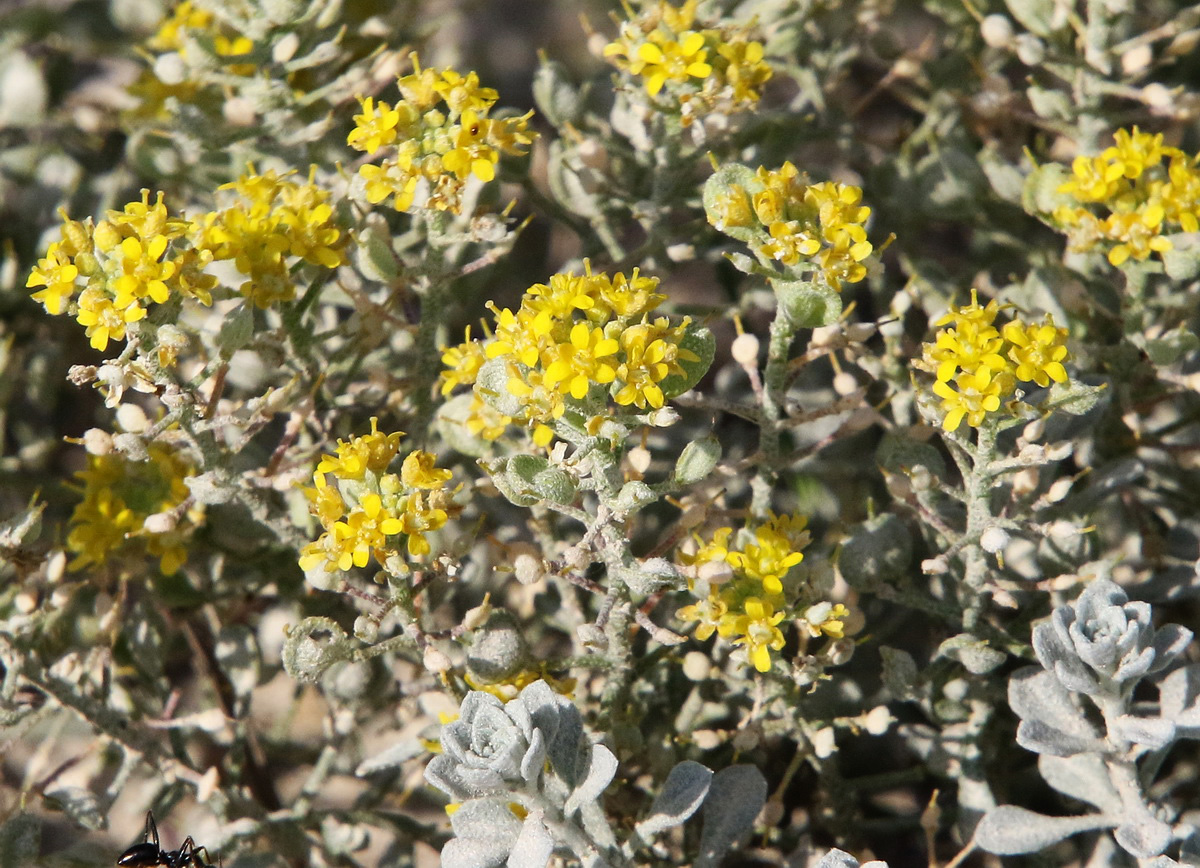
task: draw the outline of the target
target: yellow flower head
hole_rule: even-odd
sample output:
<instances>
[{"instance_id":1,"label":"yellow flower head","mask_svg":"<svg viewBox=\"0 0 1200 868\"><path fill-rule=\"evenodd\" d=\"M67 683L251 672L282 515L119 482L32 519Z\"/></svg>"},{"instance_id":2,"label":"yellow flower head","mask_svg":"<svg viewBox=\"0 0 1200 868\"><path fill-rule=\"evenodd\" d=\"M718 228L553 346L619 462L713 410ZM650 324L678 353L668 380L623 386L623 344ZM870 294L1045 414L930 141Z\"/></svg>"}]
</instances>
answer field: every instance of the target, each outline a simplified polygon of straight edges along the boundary
<instances>
[{"instance_id":1,"label":"yellow flower head","mask_svg":"<svg viewBox=\"0 0 1200 868\"><path fill-rule=\"evenodd\" d=\"M353 480L362 479L368 471L378 474L384 472L398 451L403 432L383 433L377 429L378 417L371 417L371 433L344 441L339 439L333 455L324 455L316 468L317 474L330 474L340 479Z\"/></svg>"}]
</instances>

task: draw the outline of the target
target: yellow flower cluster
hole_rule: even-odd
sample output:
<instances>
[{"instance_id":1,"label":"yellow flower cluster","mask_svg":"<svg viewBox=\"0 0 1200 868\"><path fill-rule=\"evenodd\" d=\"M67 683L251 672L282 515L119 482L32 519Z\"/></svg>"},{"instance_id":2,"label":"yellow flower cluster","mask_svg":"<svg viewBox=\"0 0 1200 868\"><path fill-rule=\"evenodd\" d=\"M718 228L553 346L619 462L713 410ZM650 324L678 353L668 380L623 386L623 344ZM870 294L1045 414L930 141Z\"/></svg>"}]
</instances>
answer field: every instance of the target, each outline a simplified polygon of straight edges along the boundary
<instances>
[{"instance_id":1,"label":"yellow flower cluster","mask_svg":"<svg viewBox=\"0 0 1200 868\"><path fill-rule=\"evenodd\" d=\"M307 572L319 567L329 572L367 566L372 556L382 565L399 552L394 538L404 537L408 557L419 558L431 553L431 545L426 535L441 528L460 508L451 500L457 489L446 488L452 472L436 467L434 455L416 449L403 459L399 474L385 472L398 452L401 432L385 434L377 430L377 418L371 418L371 432L344 442L339 440L334 454L324 455L314 471L313 486L303 488L311 512L325 529L319 538L302 549L299 565Z\"/></svg>"},{"instance_id":2,"label":"yellow flower cluster","mask_svg":"<svg viewBox=\"0 0 1200 868\"><path fill-rule=\"evenodd\" d=\"M700 583L707 586L707 595L698 602L681 608L675 615L681 620L698 622L695 637L704 641L714 634L735 645L744 646L749 660L760 673L769 671L771 664L770 652L784 648L785 638L779 626L786 617L795 617L796 607L789 600L783 582L789 571L803 560L801 550L810 540L804 516L773 515L758 527L745 527L731 543L735 531L730 527L718 528L708 541L695 537L700 548L693 554L680 553L681 562L701 576L707 564L728 564L729 571L718 584L715 577ZM813 637L824 635L840 638L844 631L843 621L849 613L843 605L822 606L818 621L805 620L806 628ZM717 576L720 570L709 569L709 576ZM690 585L696 591L698 584L694 579Z\"/></svg>"},{"instance_id":3,"label":"yellow flower cluster","mask_svg":"<svg viewBox=\"0 0 1200 868\"><path fill-rule=\"evenodd\" d=\"M725 26L699 27L696 22L697 0L688 0L679 8L661 0L635 15L627 6L628 21L619 22L619 37L604 48L604 55L618 68L642 79L648 96L657 97L665 88L672 100L679 103L684 125L713 112L728 114L750 108L760 100L762 87L771 76L772 70L764 60L764 46L759 42L749 40L749 28Z\"/></svg>"},{"instance_id":4,"label":"yellow flower cluster","mask_svg":"<svg viewBox=\"0 0 1200 868\"><path fill-rule=\"evenodd\" d=\"M651 318L650 314L666 297L656 292L658 279L639 275L636 269L628 279L623 275L593 274L588 266L584 275L562 273L528 289L517 312L490 306L495 316L492 333L484 340L468 340L443 351L442 393L447 396L456 386L475 385L484 363L501 358L506 364L508 393L521 401L521 416L489 418L481 415L472 430L490 440L500 436L508 419L534 428L534 443L547 446L553 435L549 423L563 415L570 401L581 402L595 386L607 387L618 405L658 409L666 402L661 382L672 374L683 375L682 361L699 362L699 356L680 345L691 319L673 326L667 316Z\"/></svg>"},{"instance_id":5,"label":"yellow flower cluster","mask_svg":"<svg viewBox=\"0 0 1200 868\"><path fill-rule=\"evenodd\" d=\"M482 87L475 72L462 75L451 69L422 69L414 53L414 71L397 82L402 99L393 106L370 97L359 97L362 112L354 117L355 126L346 139L349 145L373 157L383 151L383 162L361 165L359 173L366 183L366 198L375 205L391 196L397 212L422 207L459 213L464 186L472 176L485 183L493 180L501 154L523 154L535 135L527 126L532 112L519 117L491 118L487 115L499 96L494 89Z\"/></svg>"},{"instance_id":6,"label":"yellow flower cluster","mask_svg":"<svg viewBox=\"0 0 1200 868\"><path fill-rule=\"evenodd\" d=\"M217 189L235 191L238 197L228 207L203 215L192 228L193 242L197 248L209 252L213 260L231 260L246 280L238 287L242 295L260 308L266 308L277 302L294 300L296 289L291 267L299 261L323 268L336 268L346 262L344 249L349 238L338 226L329 192L314 185L312 172L307 183L298 183L271 170L259 176L251 167L247 175Z\"/></svg>"},{"instance_id":7,"label":"yellow flower cluster","mask_svg":"<svg viewBox=\"0 0 1200 868\"><path fill-rule=\"evenodd\" d=\"M127 204L122 211L109 211L106 219L95 225L71 220L63 213L62 240L50 244L45 255L29 275L26 287L44 287L31 295L51 314L73 313L97 350L104 351L110 340L125 340L127 326L146 318L150 304L163 304L174 294L195 298L205 304L211 303L210 291L217 281L202 271L211 259L210 252L183 247L181 240L191 226L187 221L168 217L161 191L151 204L148 190L143 190L141 201Z\"/></svg>"},{"instance_id":8,"label":"yellow flower cluster","mask_svg":"<svg viewBox=\"0 0 1200 868\"><path fill-rule=\"evenodd\" d=\"M161 572L166 576L175 573L187 559L187 540L204 518L203 508L191 502L189 490L184 480L194 474L194 467L176 450L160 442L148 444L148 461L134 461L116 453L89 456L88 467L75 475L83 483L83 498L71 515L66 547L75 555L69 566L73 571L91 565L102 566L116 554L147 553L159 559Z\"/></svg>"},{"instance_id":9,"label":"yellow flower cluster","mask_svg":"<svg viewBox=\"0 0 1200 868\"><path fill-rule=\"evenodd\" d=\"M1072 162L1072 178L1059 186L1057 192L1068 194L1077 204L1059 206L1053 213L1054 222L1067 233L1071 249L1083 251L1106 247L1109 263L1118 267L1130 259L1144 261L1154 253L1161 255L1173 247L1166 235L1176 231L1196 232L1200 227L1200 154L1192 158L1177 148L1164 146L1162 134L1143 133L1135 126L1131 131L1117 130L1114 145L1093 156L1079 156Z\"/></svg>"},{"instance_id":10,"label":"yellow flower cluster","mask_svg":"<svg viewBox=\"0 0 1200 868\"><path fill-rule=\"evenodd\" d=\"M874 250L867 238L865 224L872 210L861 204L862 190L855 186L833 182L811 183L791 162L785 162L777 171L759 167L752 181L746 185L731 183L707 204L708 221L720 231L747 242L761 258L779 263L788 268L815 272L834 290L840 291L842 283L857 283L866 276L865 260Z\"/></svg>"},{"instance_id":11,"label":"yellow flower cluster","mask_svg":"<svg viewBox=\"0 0 1200 868\"><path fill-rule=\"evenodd\" d=\"M253 41L230 26L228 20L220 20L209 10L197 7L193 0L182 0L160 24L158 31L143 44L147 55L174 53L189 60L189 44L211 47L211 53L222 66L222 71L236 76L252 76L256 69L255 64L244 62L254 48ZM194 102L202 86L193 79L165 81L159 78L153 64L142 70L137 80L127 89L140 103L130 114L134 117L151 119L167 117L167 101L173 99L181 103Z\"/></svg>"},{"instance_id":12,"label":"yellow flower cluster","mask_svg":"<svg viewBox=\"0 0 1200 868\"><path fill-rule=\"evenodd\" d=\"M147 317L151 304L165 304L173 295L211 304L217 278L204 270L214 260L231 260L246 279L240 291L260 308L295 296L292 268L299 261L330 269L345 262L343 249L349 238L338 228L328 192L311 183L299 184L270 172L260 176L252 172L219 189L235 189L241 198L228 208L205 215L198 221L169 217L160 191L152 204L148 190L142 190L141 201L128 203L122 211L110 211L101 223L72 221L64 214L60 241L52 242L26 281L27 288L42 287L31 295L51 314L73 313L97 350L105 351L109 342L124 340L128 326Z\"/></svg>"},{"instance_id":13,"label":"yellow flower cluster","mask_svg":"<svg viewBox=\"0 0 1200 868\"><path fill-rule=\"evenodd\" d=\"M936 374L933 392L942 399L943 427L946 431L955 431L964 419L973 427L979 427L988 414L998 411L1003 400L1014 392L1018 381L1035 383L1042 387L1067 381L1068 377L1063 361L1068 360L1067 329L1056 326L1049 313L1040 324L1013 319L998 329L994 323L1000 308L995 300L981 307L973 291L971 304L953 308L934 325L941 327L934 342L923 344L923 355L917 366Z\"/></svg>"}]
</instances>

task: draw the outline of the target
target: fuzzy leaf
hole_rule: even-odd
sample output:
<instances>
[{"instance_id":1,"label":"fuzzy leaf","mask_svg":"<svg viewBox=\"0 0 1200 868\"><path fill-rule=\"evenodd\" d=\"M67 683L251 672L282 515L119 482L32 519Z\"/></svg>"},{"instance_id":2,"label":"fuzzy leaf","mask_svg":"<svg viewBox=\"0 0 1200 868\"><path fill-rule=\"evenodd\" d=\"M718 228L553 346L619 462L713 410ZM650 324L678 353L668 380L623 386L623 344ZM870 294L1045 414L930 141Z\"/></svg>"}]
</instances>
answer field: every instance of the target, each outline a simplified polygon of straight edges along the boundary
<instances>
[{"instance_id":1,"label":"fuzzy leaf","mask_svg":"<svg viewBox=\"0 0 1200 868\"><path fill-rule=\"evenodd\" d=\"M959 634L941 643L936 656L958 660L972 675L984 675L998 667L1007 659L1005 654L990 647L986 642L968 634Z\"/></svg>"},{"instance_id":2,"label":"fuzzy leaf","mask_svg":"<svg viewBox=\"0 0 1200 868\"><path fill-rule=\"evenodd\" d=\"M1155 654L1154 660L1147 673L1153 673L1163 670L1188 648L1194 636L1191 630L1175 624L1167 624L1156 631L1152 643Z\"/></svg>"},{"instance_id":3,"label":"fuzzy leaf","mask_svg":"<svg viewBox=\"0 0 1200 868\"><path fill-rule=\"evenodd\" d=\"M543 60L534 75L532 87L532 92L540 113L549 120L551 124L557 128L576 122L582 105L579 89L575 87L571 81L566 67L555 61Z\"/></svg>"},{"instance_id":4,"label":"fuzzy leaf","mask_svg":"<svg viewBox=\"0 0 1200 868\"><path fill-rule=\"evenodd\" d=\"M1113 722L1111 734L1149 749L1156 750L1165 747L1173 742L1176 736L1176 726L1173 721L1162 717L1138 717L1126 714L1118 716Z\"/></svg>"},{"instance_id":5,"label":"fuzzy leaf","mask_svg":"<svg viewBox=\"0 0 1200 868\"><path fill-rule=\"evenodd\" d=\"M1072 379L1062 383L1053 383L1044 403L1047 408L1061 411L1073 415L1082 415L1088 412L1097 404L1105 390L1103 385L1095 386L1076 380Z\"/></svg>"},{"instance_id":6,"label":"fuzzy leaf","mask_svg":"<svg viewBox=\"0 0 1200 868\"><path fill-rule=\"evenodd\" d=\"M495 868L502 864L511 851L507 841L485 838L464 838L456 837L448 842L441 851L440 862L441 868Z\"/></svg>"},{"instance_id":7,"label":"fuzzy leaf","mask_svg":"<svg viewBox=\"0 0 1200 868\"><path fill-rule=\"evenodd\" d=\"M510 360L505 358L490 359L482 365L476 376L475 393L487 404L502 415L511 416L518 416L522 408L521 400L509 392L508 383L512 375L509 368ZM522 367L517 365L518 370Z\"/></svg>"},{"instance_id":8,"label":"fuzzy leaf","mask_svg":"<svg viewBox=\"0 0 1200 868\"><path fill-rule=\"evenodd\" d=\"M699 439L688 442L684 447L676 463L673 474L676 483L682 485L692 485L706 478L713 470L722 453L721 444L716 437L710 435Z\"/></svg>"},{"instance_id":9,"label":"fuzzy leaf","mask_svg":"<svg viewBox=\"0 0 1200 868\"><path fill-rule=\"evenodd\" d=\"M307 618L299 624L289 629L281 654L285 669L292 678L303 683L315 683L325 670L334 663L349 658L351 651L349 640L342 628L330 618L317 616Z\"/></svg>"},{"instance_id":10,"label":"fuzzy leaf","mask_svg":"<svg viewBox=\"0 0 1200 868\"><path fill-rule=\"evenodd\" d=\"M1192 664L1175 670L1161 680L1159 685L1160 697L1160 712L1161 716L1175 723L1179 737L1200 738L1200 664Z\"/></svg>"},{"instance_id":11,"label":"fuzzy leaf","mask_svg":"<svg viewBox=\"0 0 1200 868\"><path fill-rule=\"evenodd\" d=\"M415 758L425 753L426 749L420 741L414 738L402 740L377 754L361 762L356 768L354 773L358 776L364 776L379 771L395 768L407 761Z\"/></svg>"},{"instance_id":12,"label":"fuzzy leaf","mask_svg":"<svg viewBox=\"0 0 1200 868\"><path fill-rule=\"evenodd\" d=\"M919 683L919 677L917 664L908 652L882 645L880 652L882 663L882 679L885 687L897 699L908 699L915 696L914 688Z\"/></svg>"},{"instance_id":13,"label":"fuzzy leaf","mask_svg":"<svg viewBox=\"0 0 1200 868\"><path fill-rule=\"evenodd\" d=\"M1091 750L1101 752L1103 745L1096 730L1079 709L1072 703L1070 694L1064 689L1055 676L1036 667L1028 667L1014 673L1010 678L1008 692L1010 706L1022 720L1017 733L1017 743L1034 752L1065 756Z\"/></svg>"},{"instance_id":14,"label":"fuzzy leaf","mask_svg":"<svg viewBox=\"0 0 1200 868\"><path fill-rule=\"evenodd\" d=\"M673 767L651 807L649 816L637 825L637 833L645 839L666 829L682 824L698 809L708 793L714 772L697 762L686 759Z\"/></svg>"},{"instance_id":15,"label":"fuzzy leaf","mask_svg":"<svg viewBox=\"0 0 1200 868\"><path fill-rule=\"evenodd\" d=\"M1015 806L1005 805L990 809L976 827L974 839L980 848L997 855L1015 855L1035 852L1050 846L1072 835L1085 831L1112 826L1112 822L1099 815L1089 815L1074 817L1049 817Z\"/></svg>"},{"instance_id":16,"label":"fuzzy leaf","mask_svg":"<svg viewBox=\"0 0 1200 868\"><path fill-rule=\"evenodd\" d=\"M1161 854L1171 842L1172 834L1170 825L1148 815L1137 821L1124 823L1114 830L1114 836L1118 844L1129 853L1140 859L1152 858Z\"/></svg>"},{"instance_id":17,"label":"fuzzy leaf","mask_svg":"<svg viewBox=\"0 0 1200 868\"><path fill-rule=\"evenodd\" d=\"M1082 754L1066 757L1043 754L1038 758L1038 768L1044 780L1061 793L1090 804L1106 813L1119 813L1122 808L1120 796L1112 785L1104 760L1098 754Z\"/></svg>"},{"instance_id":18,"label":"fuzzy leaf","mask_svg":"<svg viewBox=\"0 0 1200 868\"><path fill-rule=\"evenodd\" d=\"M507 868L542 868L549 863L555 844L540 817L531 814L524 822L506 862Z\"/></svg>"},{"instance_id":19,"label":"fuzzy leaf","mask_svg":"<svg viewBox=\"0 0 1200 868\"><path fill-rule=\"evenodd\" d=\"M842 311L842 301L839 293L823 283L804 281L773 281L772 285L781 308L792 323L801 328L814 328L831 325L837 321Z\"/></svg>"},{"instance_id":20,"label":"fuzzy leaf","mask_svg":"<svg viewBox=\"0 0 1200 868\"><path fill-rule=\"evenodd\" d=\"M744 764L727 767L714 775L703 809L704 824L700 844L699 856L694 864L694 868L716 868L729 850L746 834L751 830L755 819L765 803L767 794L767 781L756 767Z\"/></svg>"},{"instance_id":21,"label":"fuzzy leaf","mask_svg":"<svg viewBox=\"0 0 1200 868\"><path fill-rule=\"evenodd\" d=\"M582 719L578 710L570 700L556 693L544 681L540 680L523 689L519 698L529 712L534 727L542 732L547 741L546 754L553 770L569 787L574 788L579 778L579 747L583 736Z\"/></svg>"},{"instance_id":22,"label":"fuzzy leaf","mask_svg":"<svg viewBox=\"0 0 1200 868\"><path fill-rule=\"evenodd\" d=\"M838 557L838 567L846 581L854 588L869 588L878 583L899 578L907 573L912 561L912 534L902 519L891 513L883 513L867 520L851 530L849 538L844 541Z\"/></svg>"},{"instance_id":23,"label":"fuzzy leaf","mask_svg":"<svg viewBox=\"0 0 1200 868\"><path fill-rule=\"evenodd\" d=\"M570 816L585 802L596 802L614 777L618 766L616 756L602 744L595 744L591 746L590 760L584 779L571 794L563 808L564 815Z\"/></svg>"},{"instance_id":24,"label":"fuzzy leaf","mask_svg":"<svg viewBox=\"0 0 1200 868\"><path fill-rule=\"evenodd\" d=\"M227 679L237 698L242 701L247 701L260 682L262 671L261 658L255 633L245 625L233 624L222 628L217 636L214 652Z\"/></svg>"}]
</instances>

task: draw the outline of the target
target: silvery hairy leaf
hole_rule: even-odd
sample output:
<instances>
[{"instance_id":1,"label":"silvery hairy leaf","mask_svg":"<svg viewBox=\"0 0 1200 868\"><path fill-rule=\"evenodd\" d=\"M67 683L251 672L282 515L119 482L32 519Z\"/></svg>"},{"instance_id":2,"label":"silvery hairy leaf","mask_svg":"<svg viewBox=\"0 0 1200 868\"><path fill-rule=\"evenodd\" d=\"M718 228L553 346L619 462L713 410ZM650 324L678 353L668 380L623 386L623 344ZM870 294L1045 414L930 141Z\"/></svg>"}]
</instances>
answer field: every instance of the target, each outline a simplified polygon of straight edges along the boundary
<instances>
[{"instance_id":1,"label":"silvery hairy leaf","mask_svg":"<svg viewBox=\"0 0 1200 868\"><path fill-rule=\"evenodd\" d=\"M637 825L637 833L645 839L666 829L682 824L699 808L709 790L713 775L712 771L698 762L686 760L675 765L669 773L661 791L655 798L648 817Z\"/></svg>"},{"instance_id":2,"label":"silvery hairy leaf","mask_svg":"<svg viewBox=\"0 0 1200 868\"><path fill-rule=\"evenodd\" d=\"M1112 784L1107 767L1102 757L1096 754L1085 753L1067 757L1044 754L1038 758L1038 768L1042 778L1059 792L1090 804L1106 813L1119 813L1122 807L1120 795Z\"/></svg>"},{"instance_id":3,"label":"silvery hairy leaf","mask_svg":"<svg viewBox=\"0 0 1200 868\"><path fill-rule=\"evenodd\" d=\"M1149 815L1147 815L1137 820L1123 823L1114 830L1114 836L1118 844L1132 855L1140 859L1150 858L1160 855L1172 841L1171 826Z\"/></svg>"},{"instance_id":4,"label":"silvery hairy leaf","mask_svg":"<svg viewBox=\"0 0 1200 868\"><path fill-rule=\"evenodd\" d=\"M531 813L523 824L506 862L507 868L543 868L548 864L553 852L555 843L542 820L540 814Z\"/></svg>"},{"instance_id":5,"label":"silvery hairy leaf","mask_svg":"<svg viewBox=\"0 0 1200 868\"><path fill-rule=\"evenodd\" d=\"M591 745L590 759L584 779L571 794L564 806L563 810L564 816L571 816L584 802L596 802L612 780L619 765L615 756L608 748L600 744Z\"/></svg>"},{"instance_id":6,"label":"silvery hairy leaf","mask_svg":"<svg viewBox=\"0 0 1200 868\"><path fill-rule=\"evenodd\" d=\"M522 823L512 812L505 797L490 799L478 799L465 802L450 817L455 837L442 848L440 864L445 868L496 868L506 863L522 829Z\"/></svg>"},{"instance_id":7,"label":"silvery hairy leaf","mask_svg":"<svg viewBox=\"0 0 1200 868\"><path fill-rule=\"evenodd\" d=\"M1167 624L1157 630L1154 637L1152 645L1155 655L1154 661L1149 670L1150 674L1162 671L1185 651L1190 644L1194 636L1193 632L1181 626L1173 624Z\"/></svg>"},{"instance_id":8,"label":"silvery hairy leaf","mask_svg":"<svg viewBox=\"0 0 1200 868\"><path fill-rule=\"evenodd\" d=\"M1110 735L1155 751L1172 743L1176 737L1176 729L1174 721L1161 717L1137 717L1133 715L1125 714L1117 717L1110 726Z\"/></svg>"},{"instance_id":9,"label":"silvery hairy leaf","mask_svg":"<svg viewBox=\"0 0 1200 868\"><path fill-rule=\"evenodd\" d=\"M1053 675L1035 667L1028 667L1013 673L1009 681L1008 692L1009 704L1021 720L1017 735L1017 742L1026 749L1039 753L1064 756L1090 751L1101 752L1104 747L1100 734L1073 703L1070 694Z\"/></svg>"},{"instance_id":10,"label":"silvery hairy leaf","mask_svg":"<svg viewBox=\"0 0 1200 868\"><path fill-rule=\"evenodd\" d=\"M577 708L570 700L556 693L544 681L539 680L523 689L517 701L525 707L535 727L541 730L546 741L546 754L554 771L568 786L573 788L578 783L579 749L583 734L582 719Z\"/></svg>"},{"instance_id":11,"label":"silvery hairy leaf","mask_svg":"<svg viewBox=\"0 0 1200 868\"><path fill-rule=\"evenodd\" d=\"M1048 672L1052 673L1066 689L1091 695L1097 694L1100 690L1099 682L1074 652L1069 642L1063 640L1052 622L1043 622L1034 626L1032 633L1032 642L1035 653L1039 661Z\"/></svg>"},{"instance_id":12,"label":"silvery hairy leaf","mask_svg":"<svg viewBox=\"0 0 1200 868\"><path fill-rule=\"evenodd\" d=\"M373 756L364 760L356 767L355 772L356 776L364 776L379 771L394 768L409 760L425 754L428 749L418 740L414 738L401 741Z\"/></svg>"},{"instance_id":13,"label":"silvery hairy leaf","mask_svg":"<svg viewBox=\"0 0 1200 868\"><path fill-rule=\"evenodd\" d=\"M714 774L703 808L704 825L701 837L699 854L693 868L714 868L719 865L724 856L752 827L755 819L765 803L767 794L767 783L761 772L752 765L733 765Z\"/></svg>"},{"instance_id":14,"label":"silvery hairy leaf","mask_svg":"<svg viewBox=\"0 0 1200 868\"><path fill-rule=\"evenodd\" d=\"M1075 834L1099 828L1111 827L1114 823L1098 814L1075 817L1049 817L1016 806L1004 805L989 810L976 827L974 839L980 848L997 855L1014 855L1036 852Z\"/></svg>"},{"instance_id":15,"label":"silvery hairy leaf","mask_svg":"<svg viewBox=\"0 0 1200 868\"><path fill-rule=\"evenodd\" d=\"M888 868L887 863L880 860L872 860L862 864L853 855L836 848L827 852L813 868Z\"/></svg>"},{"instance_id":16,"label":"silvery hairy leaf","mask_svg":"<svg viewBox=\"0 0 1200 868\"><path fill-rule=\"evenodd\" d=\"M1173 671L1159 683L1160 699L1160 715L1175 724L1178 738L1200 738L1200 664L1192 664Z\"/></svg>"}]
</instances>

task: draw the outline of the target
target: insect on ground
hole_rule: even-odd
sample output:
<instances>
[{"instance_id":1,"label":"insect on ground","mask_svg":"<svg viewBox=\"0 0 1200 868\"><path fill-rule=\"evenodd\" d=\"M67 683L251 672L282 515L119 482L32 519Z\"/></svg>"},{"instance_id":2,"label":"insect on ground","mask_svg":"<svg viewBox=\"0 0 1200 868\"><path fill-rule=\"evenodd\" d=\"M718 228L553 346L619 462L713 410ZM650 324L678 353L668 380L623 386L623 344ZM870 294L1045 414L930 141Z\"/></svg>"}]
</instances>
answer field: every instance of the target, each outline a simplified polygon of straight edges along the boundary
<instances>
[{"instance_id":1,"label":"insect on ground","mask_svg":"<svg viewBox=\"0 0 1200 868\"><path fill-rule=\"evenodd\" d=\"M161 848L158 831L152 812L148 810L143 841L130 847L118 858L116 865L120 868L213 868L206 848L196 846L192 837L188 836L178 850L165 850Z\"/></svg>"}]
</instances>

